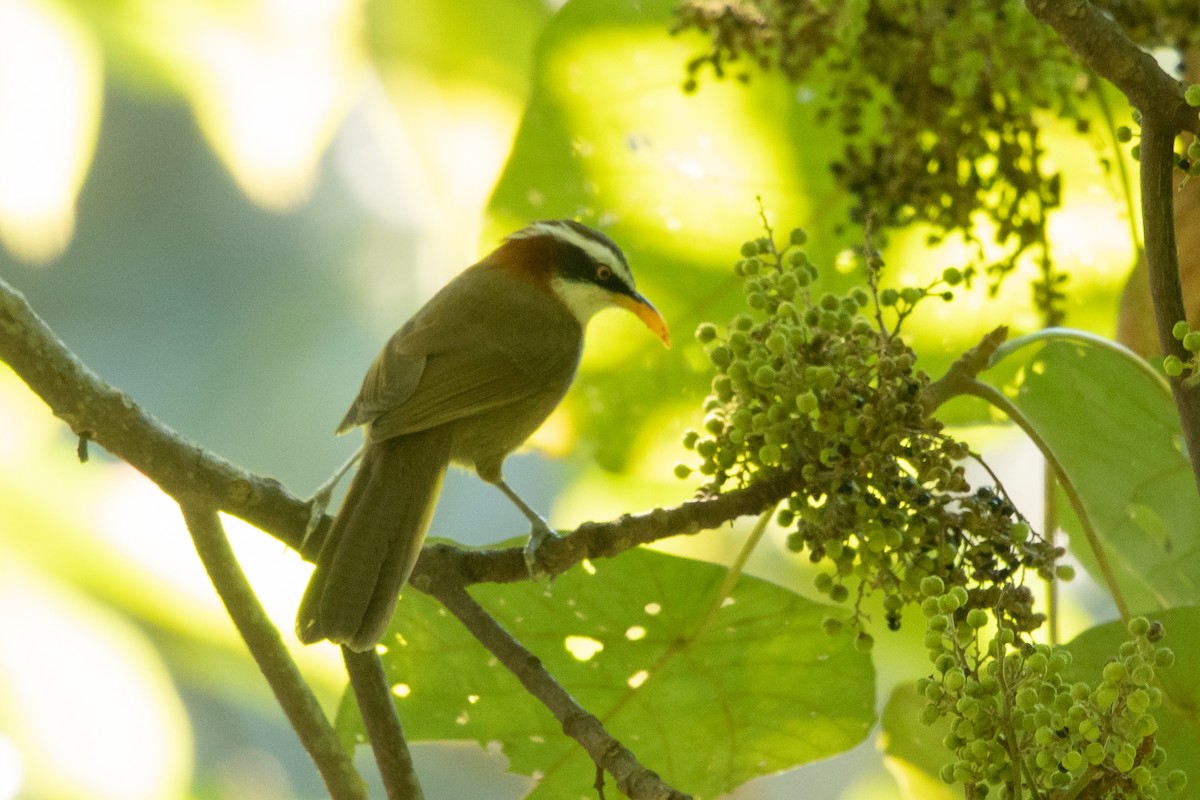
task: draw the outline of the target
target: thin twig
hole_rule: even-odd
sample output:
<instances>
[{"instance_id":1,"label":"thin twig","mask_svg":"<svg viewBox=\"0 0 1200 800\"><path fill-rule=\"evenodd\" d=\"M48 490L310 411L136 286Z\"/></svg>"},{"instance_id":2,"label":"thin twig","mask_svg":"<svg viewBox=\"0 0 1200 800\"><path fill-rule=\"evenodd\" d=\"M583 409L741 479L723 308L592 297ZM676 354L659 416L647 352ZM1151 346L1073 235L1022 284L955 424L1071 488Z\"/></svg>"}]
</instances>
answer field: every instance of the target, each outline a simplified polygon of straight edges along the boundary
<instances>
[{"instance_id":1,"label":"thin twig","mask_svg":"<svg viewBox=\"0 0 1200 800\"><path fill-rule=\"evenodd\" d=\"M374 650L358 653L342 646L343 659L389 800L423 800L424 796L413 763L393 702L388 680L379 656Z\"/></svg>"},{"instance_id":2,"label":"thin twig","mask_svg":"<svg viewBox=\"0 0 1200 800\"><path fill-rule=\"evenodd\" d=\"M613 777L619 790L634 800L689 800L689 796L664 783L657 774L641 765L636 756L610 734L599 720L580 706L553 677L536 657L518 642L459 585L440 583L425 590L439 601L519 680L526 690L544 704L560 723L564 732L581 746L597 766L601 767Z\"/></svg>"},{"instance_id":3,"label":"thin twig","mask_svg":"<svg viewBox=\"0 0 1200 800\"><path fill-rule=\"evenodd\" d=\"M180 508L201 560L218 594L249 650L269 684L291 725L320 772L331 797L337 800L363 800L367 797L365 785L322 710L289 654L278 631L270 621L238 564L215 509L196 502L180 499Z\"/></svg>"}]
</instances>

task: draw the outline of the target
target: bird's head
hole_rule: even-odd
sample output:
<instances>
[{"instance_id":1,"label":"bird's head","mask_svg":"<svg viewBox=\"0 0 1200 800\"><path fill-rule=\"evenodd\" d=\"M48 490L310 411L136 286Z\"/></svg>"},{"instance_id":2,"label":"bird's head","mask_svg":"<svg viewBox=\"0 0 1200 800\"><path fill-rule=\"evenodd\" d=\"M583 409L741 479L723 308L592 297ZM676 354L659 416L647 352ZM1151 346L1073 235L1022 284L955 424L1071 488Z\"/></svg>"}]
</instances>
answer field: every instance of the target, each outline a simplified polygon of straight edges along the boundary
<instances>
[{"instance_id":1,"label":"bird's head","mask_svg":"<svg viewBox=\"0 0 1200 800\"><path fill-rule=\"evenodd\" d=\"M573 220L560 219L535 222L510 235L505 242L488 260L554 294L584 326L597 311L616 306L632 311L669 348L670 336L666 323L653 304L638 292L632 274L620 248L606 235Z\"/></svg>"}]
</instances>

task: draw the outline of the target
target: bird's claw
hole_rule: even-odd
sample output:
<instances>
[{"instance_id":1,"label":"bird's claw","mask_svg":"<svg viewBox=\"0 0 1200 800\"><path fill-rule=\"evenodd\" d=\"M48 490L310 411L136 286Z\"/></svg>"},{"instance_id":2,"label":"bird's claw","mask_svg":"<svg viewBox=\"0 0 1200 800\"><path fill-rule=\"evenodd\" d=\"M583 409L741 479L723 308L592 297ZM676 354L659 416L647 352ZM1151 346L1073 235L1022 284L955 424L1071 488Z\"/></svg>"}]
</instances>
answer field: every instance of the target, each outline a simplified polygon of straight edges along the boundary
<instances>
[{"instance_id":1,"label":"bird's claw","mask_svg":"<svg viewBox=\"0 0 1200 800\"><path fill-rule=\"evenodd\" d=\"M523 553L527 569L531 580L536 581L547 576L547 571L542 567L539 557L539 551L542 544L549 540L560 538L543 520L539 523L534 523L531 529L529 542L525 546Z\"/></svg>"},{"instance_id":2,"label":"bird's claw","mask_svg":"<svg viewBox=\"0 0 1200 800\"><path fill-rule=\"evenodd\" d=\"M304 552L310 538L317 531L331 501L333 489L336 484L328 483L322 487L308 500L309 510L309 516L306 524L304 536L300 545L300 551Z\"/></svg>"}]
</instances>

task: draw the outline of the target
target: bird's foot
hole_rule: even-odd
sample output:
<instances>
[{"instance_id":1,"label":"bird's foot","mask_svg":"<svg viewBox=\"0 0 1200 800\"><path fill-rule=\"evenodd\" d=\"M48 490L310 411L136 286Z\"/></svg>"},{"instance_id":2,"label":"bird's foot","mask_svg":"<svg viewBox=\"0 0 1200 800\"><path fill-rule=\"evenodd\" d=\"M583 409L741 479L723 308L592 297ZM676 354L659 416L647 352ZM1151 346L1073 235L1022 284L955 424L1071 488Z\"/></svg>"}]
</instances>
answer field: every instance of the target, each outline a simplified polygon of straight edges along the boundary
<instances>
[{"instance_id":1,"label":"bird's foot","mask_svg":"<svg viewBox=\"0 0 1200 800\"><path fill-rule=\"evenodd\" d=\"M539 550L543 543L549 540L559 539L559 537L544 520L539 520L532 525L529 541L524 549L524 559L531 580L536 581L547 576L547 572L541 564L539 557Z\"/></svg>"},{"instance_id":2,"label":"bird's foot","mask_svg":"<svg viewBox=\"0 0 1200 800\"><path fill-rule=\"evenodd\" d=\"M305 533L300 545L300 551L304 552L310 538L318 529L332 498L332 494L337 482L329 482L320 487L317 492L308 499L309 515L305 529Z\"/></svg>"}]
</instances>

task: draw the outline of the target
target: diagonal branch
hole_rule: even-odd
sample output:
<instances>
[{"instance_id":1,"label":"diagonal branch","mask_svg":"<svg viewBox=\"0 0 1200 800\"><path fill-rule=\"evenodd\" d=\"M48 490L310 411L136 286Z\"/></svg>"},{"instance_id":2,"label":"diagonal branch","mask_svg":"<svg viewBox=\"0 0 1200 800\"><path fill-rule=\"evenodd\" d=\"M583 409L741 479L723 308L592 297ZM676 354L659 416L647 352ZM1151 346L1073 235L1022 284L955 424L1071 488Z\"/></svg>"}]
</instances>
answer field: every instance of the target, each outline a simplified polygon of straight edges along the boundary
<instances>
[{"instance_id":1,"label":"diagonal branch","mask_svg":"<svg viewBox=\"0 0 1200 800\"><path fill-rule=\"evenodd\" d=\"M181 436L137 405L132 398L102 380L73 354L16 290L0 278L0 361L5 361L78 437L90 439L143 473L168 494L202 497L209 505L235 515L276 536L293 547L302 540L308 509L274 480L251 474Z\"/></svg>"},{"instance_id":2,"label":"diagonal branch","mask_svg":"<svg viewBox=\"0 0 1200 800\"><path fill-rule=\"evenodd\" d=\"M76 435L90 439L147 476L169 494L194 497L215 508L241 518L293 548L310 560L318 550L330 520L326 516L306 543L309 504L289 493L278 481L248 472L190 441L141 409L132 398L103 381L77 358L11 286L0 279L0 360L7 363ZM756 515L786 497L800 485L798 474L784 474L737 490L607 522L583 524L572 535L546 543L539 552L547 571L558 574L583 560L614 556L638 544L714 528L742 516ZM458 584L528 580L528 575L521 549L470 551L446 545L427 545L411 580L422 587L441 575L453 575Z\"/></svg>"},{"instance_id":3,"label":"diagonal branch","mask_svg":"<svg viewBox=\"0 0 1200 800\"><path fill-rule=\"evenodd\" d=\"M202 502L180 499L180 508L202 563L225 607L302 743L317 767L332 798L336 800L366 800L365 785L288 652L277 629L271 623L236 560L216 511Z\"/></svg>"},{"instance_id":4,"label":"diagonal branch","mask_svg":"<svg viewBox=\"0 0 1200 800\"><path fill-rule=\"evenodd\" d=\"M597 766L612 775L620 791L633 800L690 800L689 796L664 783L657 774L641 765L635 755L609 734L599 719L582 708L555 680L536 656L527 650L472 598L462 585L442 582L424 590L443 604L521 683L527 691L543 703L561 724L564 732L581 746Z\"/></svg>"},{"instance_id":5,"label":"diagonal branch","mask_svg":"<svg viewBox=\"0 0 1200 800\"><path fill-rule=\"evenodd\" d=\"M1153 57L1131 41L1119 24L1087 0L1025 0L1026 8L1037 18L1055 30L1065 43L1087 67L1111 82L1144 114L1157 116L1172 134L1182 131L1200 132L1200 121L1195 110L1185 104L1180 83L1163 71Z\"/></svg>"}]
</instances>

